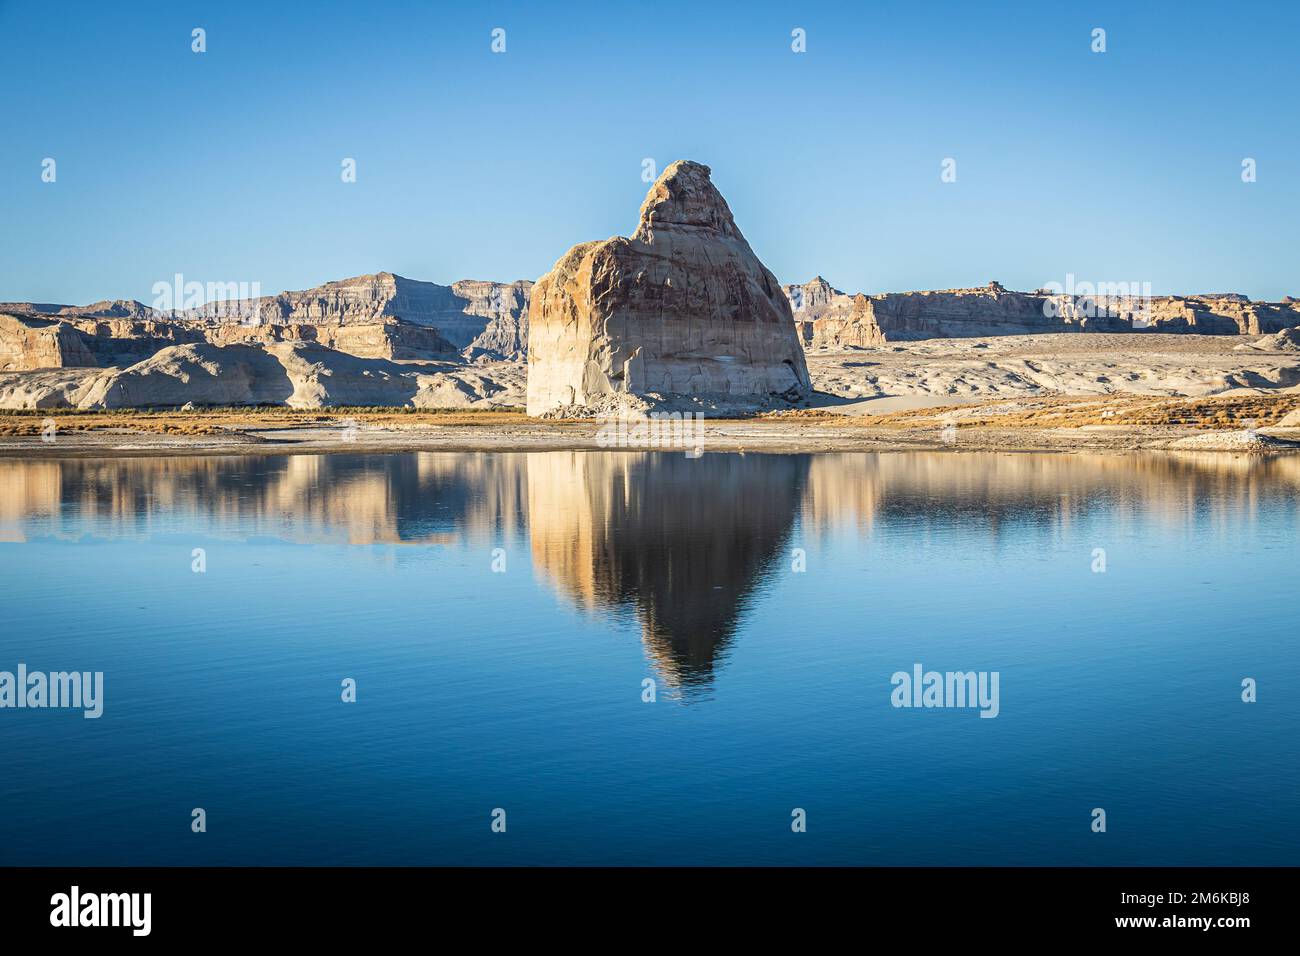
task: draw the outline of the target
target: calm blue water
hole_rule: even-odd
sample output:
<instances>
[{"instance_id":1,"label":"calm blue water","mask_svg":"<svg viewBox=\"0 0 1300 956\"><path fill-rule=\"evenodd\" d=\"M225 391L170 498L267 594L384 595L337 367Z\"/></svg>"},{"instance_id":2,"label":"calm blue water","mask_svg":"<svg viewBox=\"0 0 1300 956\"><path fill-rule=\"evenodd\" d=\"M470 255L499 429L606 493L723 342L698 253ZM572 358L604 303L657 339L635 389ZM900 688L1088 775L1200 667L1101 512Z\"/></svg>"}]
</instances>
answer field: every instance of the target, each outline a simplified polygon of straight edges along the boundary
<instances>
[{"instance_id":1,"label":"calm blue water","mask_svg":"<svg viewBox=\"0 0 1300 956\"><path fill-rule=\"evenodd\" d=\"M70 710L0 709L0 864L496 864L501 863L1276 864L1300 862L1300 667L1294 575L1300 551L1300 459L942 454L783 456L566 452L0 461L0 669L104 671L104 716L92 721ZM1000 673L1000 713L891 707L891 674L913 667ZM1241 702L1242 678L1258 680L1258 703ZM192 808L207 810L207 833L191 833ZM807 811L807 833L791 832L792 808ZM1095 807L1107 811L1107 833L1090 831ZM506 809L506 833L491 832L492 809ZM342 679L356 679L357 702L341 701ZM1093 573L1094 548L1106 549L1106 573ZM206 550L206 572L192 571L194 548ZM655 680L657 701L642 702L644 679Z\"/></svg>"}]
</instances>

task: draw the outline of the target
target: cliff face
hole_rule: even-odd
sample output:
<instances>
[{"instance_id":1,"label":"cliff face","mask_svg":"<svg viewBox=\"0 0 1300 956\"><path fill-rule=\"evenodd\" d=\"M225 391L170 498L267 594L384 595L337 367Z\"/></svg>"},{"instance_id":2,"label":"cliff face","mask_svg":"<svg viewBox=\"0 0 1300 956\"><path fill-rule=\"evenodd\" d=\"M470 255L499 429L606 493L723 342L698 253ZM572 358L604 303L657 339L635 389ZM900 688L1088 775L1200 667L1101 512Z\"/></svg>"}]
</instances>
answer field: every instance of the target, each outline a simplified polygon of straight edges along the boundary
<instances>
[{"instance_id":1,"label":"cliff face","mask_svg":"<svg viewBox=\"0 0 1300 956\"><path fill-rule=\"evenodd\" d=\"M450 308L435 318L433 324L458 345L463 338L467 357L474 358L481 356L503 359L525 359L527 353L529 304L533 283L527 279L508 284L475 280L462 280L452 284L451 290L454 301ZM447 328L458 329L463 322L463 331L447 332ZM487 320L481 326L478 319Z\"/></svg>"},{"instance_id":2,"label":"cliff face","mask_svg":"<svg viewBox=\"0 0 1300 956\"><path fill-rule=\"evenodd\" d=\"M847 321L852 313L855 296L848 295L834 288L820 275L804 285L787 285L782 287L784 293L789 300L801 343L806 347L812 347L819 322L835 324Z\"/></svg>"},{"instance_id":3,"label":"cliff face","mask_svg":"<svg viewBox=\"0 0 1300 956\"><path fill-rule=\"evenodd\" d=\"M276 325L316 324L321 325L373 324L396 318L412 324L435 328L457 348L495 358L522 359L526 341L526 319L531 282L521 281L508 284L464 279L449 286L405 278L388 272L329 282L309 290L281 293L241 303L236 318L256 316L260 322ZM214 303L179 314L181 318L199 321L232 320L226 305Z\"/></svg>"},{"instance_id":4,"label":"cliff face","mask_svg":"<svg viewBox=\"0 0 1300 956\"><path fill-rule=\"evenodd\" d=\"M847 296L819 277L805 284L784 286L806 348L866 347L894 341L1087 331L1114 332L1148 329L1152 331L1232 335L1270 334L1300 324L1300 302L1289 298L1279 303L1257 302L1237 294L1137 298L1008 291L995 282L983 288Z\"/></svg>"},{"instance_id":5,"label":"cliff face","mask_svg":"<svg viewBox=\"0 0 1300 956\"><path fill-rule=\"evenodd\" d=\"M1271 334L1300 324L1300 302L1289 298L1279 303L1256 302L1235 294L1175 297L1155 297L1151 302L1149 328L1156 331L1207 334L1248 335Z\"/></svg>"},{"instance_id":6,"label":"cliff face","mask_svg":"<svg viewBox=\"0 0 1300 956\"><path fill-rule=\"evenodd\" d=\"M527 309L532 282L501 283L464 280L447 287L384 273L327 283L303 292L287 292L235 303L215 302L193 310L162 312L135 301L106 301L84 306L38 303L0 303L0 312L11 315L0 324L0 370L126 365L141 361L170 346L205 342L219 345L294 342L320 345L362 358L417 359L453 359L462 351L470 358L522 360L527 346Z\"/></svg>"},{"instance_id":7,"label":"cliff face","mask_svg":"<svg viewBox=\"0 0 1300 956\"><path fill-rule=\"evenodd\" d=\"M1132 319L1128 314L1079 297L1007 291L995 282L986 287L929 292L897 293L865 297L863 307L874 319L887 341L1085 331L1119 332L1132 330Z\"/></svg>"},{"instance_id":8,"label":"cliff face","mask_svg":"<svg viewBox=\"0 0 1300 956\"><path fill-rule=\"evenodd\" d=\"M357 357L402 360L440 359L450 360L459 358L459 350L436 329L391 318L385 318L378 321L350 323L325 322L254 326L231 324L218 325L206 330L206 341L219 345L244 344L301 343L321 346Z\"/></svg>"},{"instance_id":9,"label":"cliff face","mask_svg":"<svg viewBox=\"0 0 1300 956\"><path fill-rule=\"evenodd\" d=\"M866 347L893 341L1084 331L1130 331L1133 319L1126 310L1073 296L1008 291L995 282L981 288L849 296L834 289L819 277L806 284L784 287L801 328L801 338L807 348Z\"/></svg>"},{"instance_id":10,"label":"cliff face","mask_svg":"<svg viewBox=\"0 0 1300 956\"><path fill-rule=\"evenodd\" d=\"M709 167L681 160L669 166L647 194L634 235L576 245L535 285L530 309L528 411L534 415L596 404L617 396L719 396L731 398L805 393L811 385L788 301L772 273L762 265L735 224L727 204L711 181Z\"/></svg>"},{"instance_id":11,"label":"cliff face","mask_svg":"<svg viewBox=\"0 0 1300 956\"><path fill-rule=\"evenodd\" d=\"M133 300L105 300L83 306L43 303L19 302L8 302L0 303L0 312L31 314L62 318L79 318L92 317L138 319L163 318L161 314L140 302Z\"/></svg>"},{"instance_id":12,"label":"cliff face","mask_svg":"<svg viewBox=\"0 0 1300 956\"><path fill-rule=\"evenodd\" d=\"M45 368L94 367L100 364L82 336L72 327L66 323L30 314L4 314L0 315L0 371L28 371Z\"/></svg>"},{"instance_id":13,"label":"cliff face","mask_svg":"<svg viewBox=\"0 0 1300 956\"><path fill-rule=\"evenodd\" d=\"M321 346L361 358L459 360L459 350L436 330L390 318L349 324L331 322L266 325L149 319L51 318L29 314L0 314L0 370L21 371L49 368L125 366L140 362L171 346L205 343L221 346L240 344L266 346L279 343L298 343Z\"/></svg>"}]
</instances>

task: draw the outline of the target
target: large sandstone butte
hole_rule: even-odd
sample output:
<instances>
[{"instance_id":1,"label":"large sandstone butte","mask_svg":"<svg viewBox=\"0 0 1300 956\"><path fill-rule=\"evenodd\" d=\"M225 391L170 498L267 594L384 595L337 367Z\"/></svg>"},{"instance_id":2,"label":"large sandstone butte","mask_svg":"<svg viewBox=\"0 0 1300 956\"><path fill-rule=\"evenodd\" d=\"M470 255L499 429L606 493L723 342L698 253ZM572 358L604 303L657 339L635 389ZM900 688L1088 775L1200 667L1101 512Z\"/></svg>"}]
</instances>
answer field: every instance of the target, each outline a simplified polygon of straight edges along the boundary
<instances>
[{"instance_id":1,"label":"large sandstone butte","mask_svg":"<svg viewBox=\"0 0 1300 956\"><path fill-rule=\"evenodd\" d=\"M708 166L680 160L669 166L652 186L640 210L640 223L634 235L575 245L533 288L529 314L528 414L539 415L602 406L623 396L689 396L750 400L778 393L791 397L809 392L810 379L788 301L774 275L760 262L737 227L725 200L711 182Z\"/></svg>"}]
</instances>

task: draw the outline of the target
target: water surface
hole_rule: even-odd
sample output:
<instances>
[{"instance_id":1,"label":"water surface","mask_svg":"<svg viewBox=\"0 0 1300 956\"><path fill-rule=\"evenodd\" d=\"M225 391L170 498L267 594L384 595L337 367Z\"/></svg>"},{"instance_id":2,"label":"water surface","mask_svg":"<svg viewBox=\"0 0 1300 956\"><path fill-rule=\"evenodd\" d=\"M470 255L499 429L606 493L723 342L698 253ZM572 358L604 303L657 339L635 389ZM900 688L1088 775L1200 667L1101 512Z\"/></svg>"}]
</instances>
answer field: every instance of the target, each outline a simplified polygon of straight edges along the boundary
<instances>
[{"instance_id":1,"label":"water surface","mask_svg":"<svg viewBox=\"0 0 1300 956\"><path fill-rule=\"evenodd\" d=\"M0 710L0 864L599 863L1069 864L1295 864L1300 857L1300 710L1294 570L1299 556L1300 459L936 453L797 455L546 452L0 461L0 669L104 671L106 705L98 721L67 710ZM1001 712L891 707L891 676L919 662L927 669L999 672ZM1244 677L1258 680L1258 703L1241 702ZM191 833L192 808L207 811L207 833ZM807 833L791 832L793 809L807 811ZM341 701L342 679L357 681L356 703ZM1090 830L1096 807L1107 810L1107 833ZM506 810L506 833L491 832L493 809Z\"/></svg>"}]
</instances>

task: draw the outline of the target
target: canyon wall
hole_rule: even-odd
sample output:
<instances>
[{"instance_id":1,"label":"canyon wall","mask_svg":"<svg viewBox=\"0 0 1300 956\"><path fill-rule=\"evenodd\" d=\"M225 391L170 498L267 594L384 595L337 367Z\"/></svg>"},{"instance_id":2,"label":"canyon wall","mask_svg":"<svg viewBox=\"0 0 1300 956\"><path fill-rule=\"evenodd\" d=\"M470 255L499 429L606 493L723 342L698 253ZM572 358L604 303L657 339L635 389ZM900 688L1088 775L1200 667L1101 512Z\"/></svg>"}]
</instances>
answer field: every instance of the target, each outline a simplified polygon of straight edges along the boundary
<instances>
[{"instance_id":1,"label":"canyon wall","mask_svg":"<svg viewBox=\"0 0 1300 956\"><path fill-rule=\"evenodd\" d=\"M234 317L224 303L214 303L178 314L182 318L200 321L236 320L255 317L259 323L277 325L347 325L380 323L388 319L400 319L411 324L435 328L451 343L475 357L521 359L526 348L528 304L532 283L524 280L509 284L465 279L446 286L385 272L329 282L309 290L284 292L240 303Z\"/></svg>"},{"instance_id":2,"label":"canyon wall","mask_svg":"<svg viewBox=\"0 0 1300 956\"><path fill-rule=\"evenodd\" d=\"M1072 295L1045 291L1013 292L994 282L981 288L895 293L848 295L835 289L820 276L807 283L782 287L790 301L802 343L809 349L873 346L896 341L1084 331L1121 332L1140 330L1225 335L1258 335L1300 325L1300 303L1290 298L1279 303L1256 302L1237 294L1149 297Z\"/></svg>"},{"instance_id":3,"label":"canyon wall","mask_svg":"<svg viewBox=\"0 0 1300 956\"><path fill-rule=\"evenodd\" d=\"M460 360L459 350L435 329L390 318L349 324L333 322L258 325L154 319L48 318L34 314L0 314L0 371L26 371L49 368L128 366L140 362L171 346L205 343L221 346L296 343L321 346L357 357L397 360Z\"/></svg>"}]
</instances>

